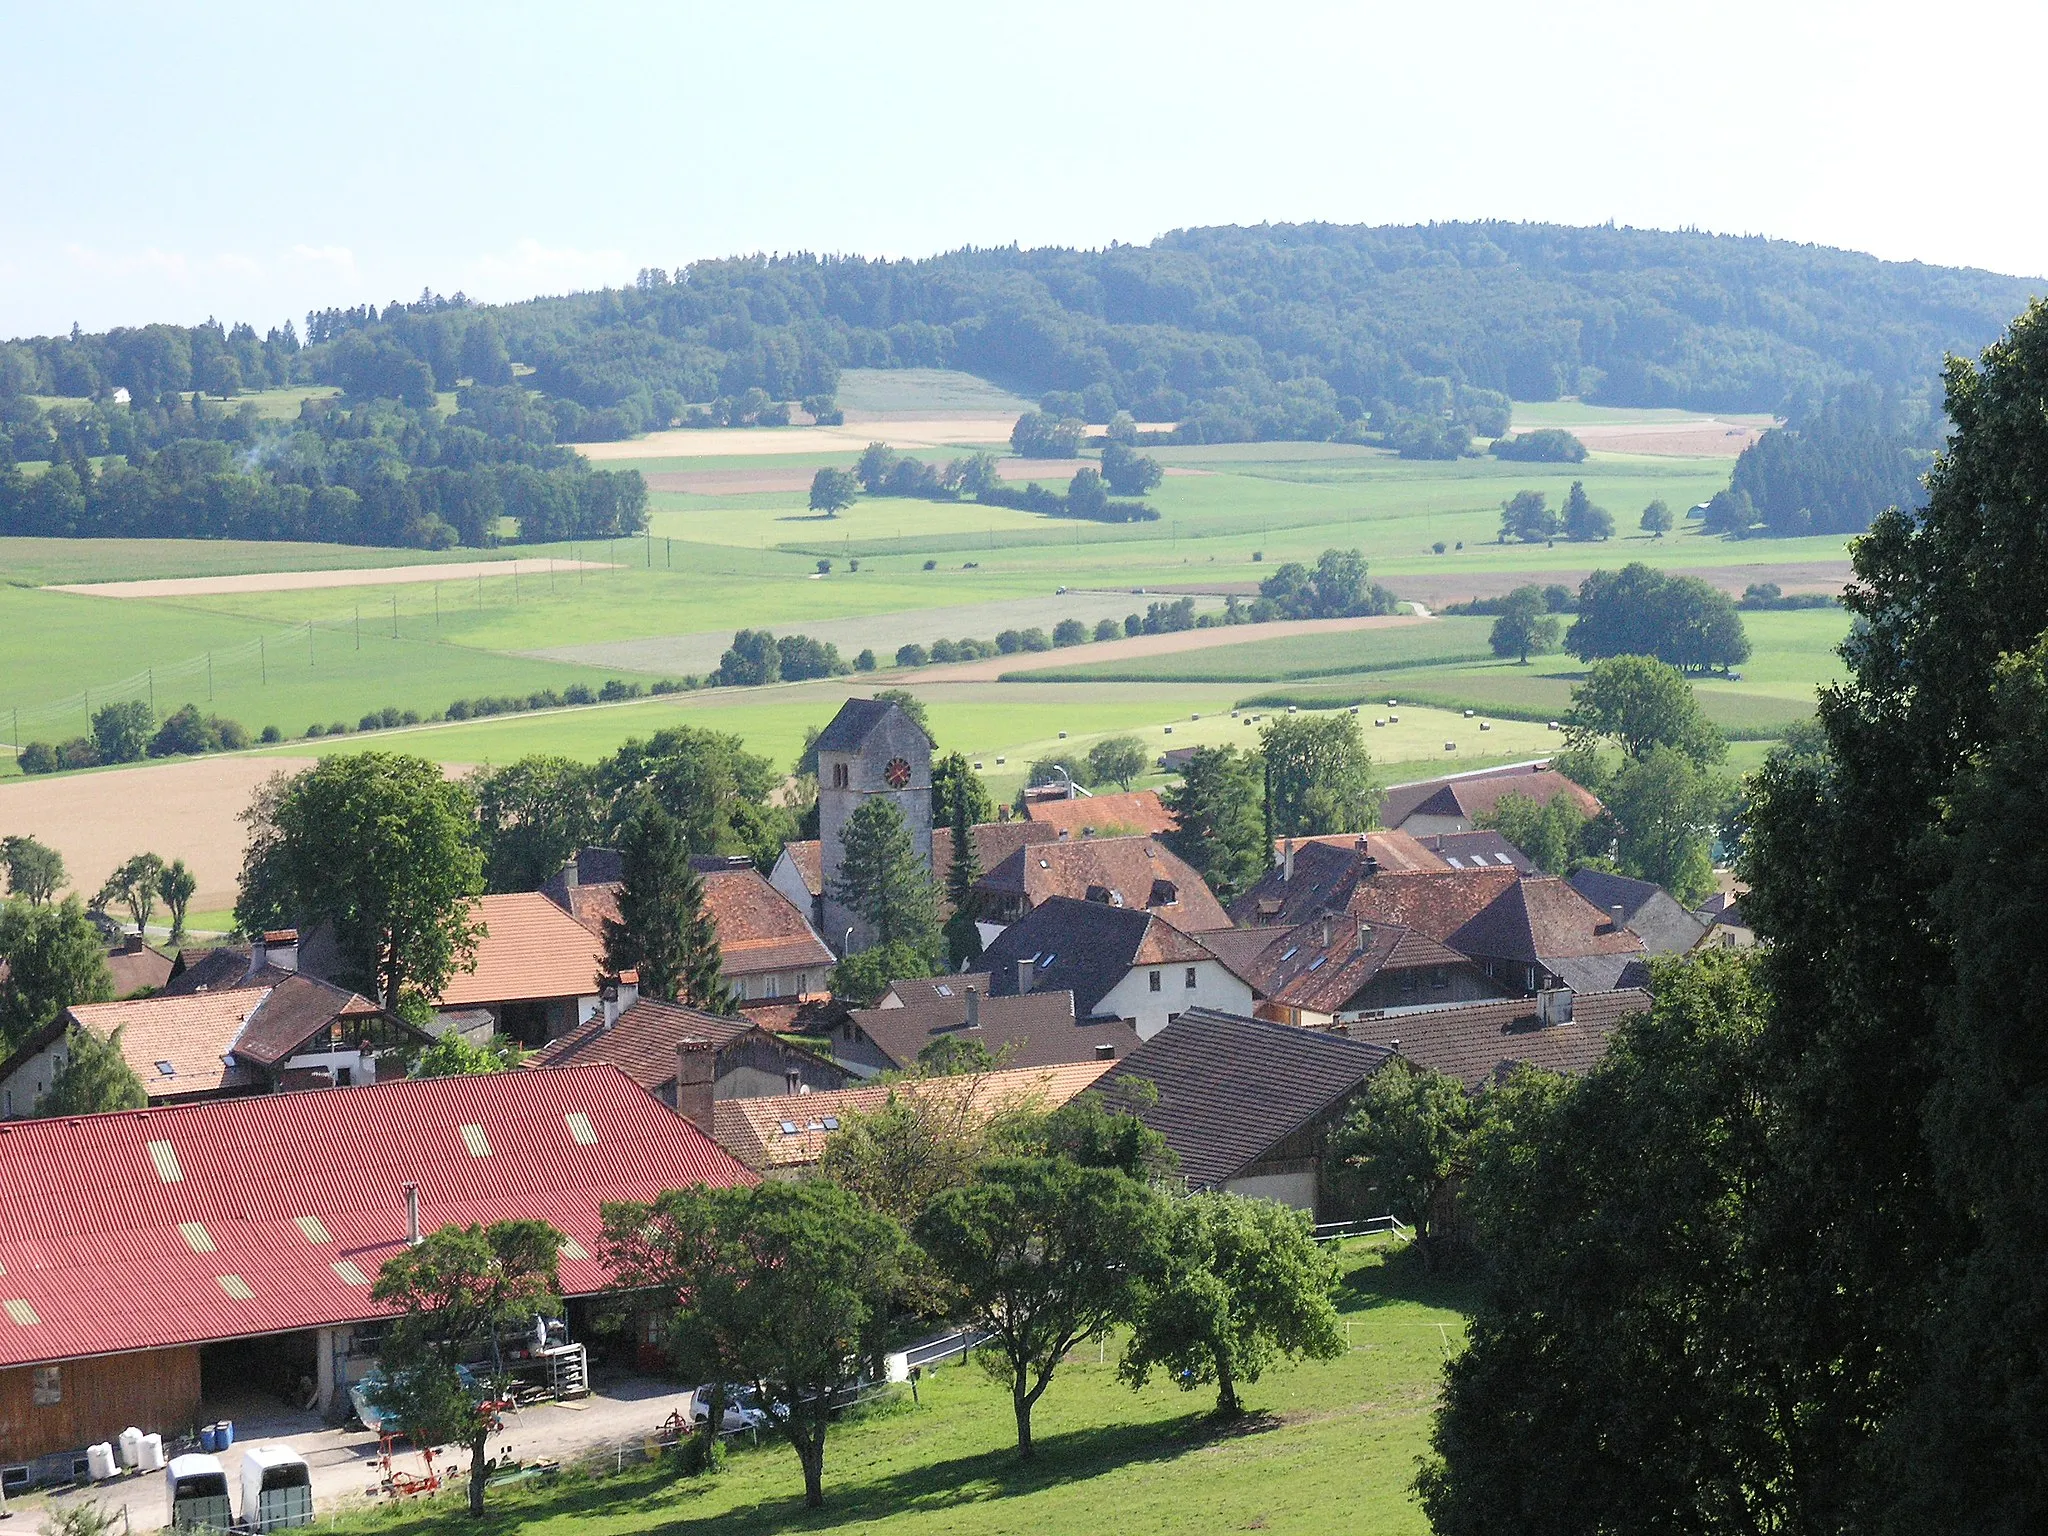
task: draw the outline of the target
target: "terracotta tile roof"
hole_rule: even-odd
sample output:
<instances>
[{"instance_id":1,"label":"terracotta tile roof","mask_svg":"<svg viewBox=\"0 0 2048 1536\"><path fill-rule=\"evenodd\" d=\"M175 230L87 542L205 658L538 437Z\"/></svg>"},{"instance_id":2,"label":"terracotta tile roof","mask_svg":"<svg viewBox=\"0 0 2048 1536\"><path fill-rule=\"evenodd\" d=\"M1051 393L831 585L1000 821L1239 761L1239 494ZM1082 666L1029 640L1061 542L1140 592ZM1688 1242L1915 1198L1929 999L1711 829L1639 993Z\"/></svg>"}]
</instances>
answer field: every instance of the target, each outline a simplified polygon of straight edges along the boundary
<instances>
[{"instance_id":1,"label":"terracotta tile roof","mask_svg":"<svg viewBox=\"0 0 2048 1536\"><path fill-rule=\"evenodd\" d=\"M1457 946L1453 938L1519 881L1517 871L1503 869L1473 872L1384 874L1356 883L1343 908L1350 917L1397 923L1414 929L1442 943Z\"/></svg>"},{"instance_id":2,"label":"terracotta tile roof","mask_svg":"<svg viewBox=\"0 0 2048 1536\"><path fill-rule=\"evenodd\" d=\"M1096 834L1161 834L1177 830L1178 822L1153 789L1132 792L1037 801L1028 804L1025 813L1030 822L1048 824L1072 838L1081 838L1085 829L1095 829Z\"/></svg>"},{"instance_id":3,"label":"terracotta tile roof","mask_svg":"<svg viewBox=\"0 0 2048 1536\"><path fill-rule=\"evenodd\" d=\"M602 1263L603 1206L701 1183L727 1187L755 1177L695 1127L608 1067L513 1072L228 1099L0 1126L0 1368L233 1339L368 1320L384 1313L366 1283L406 1241L405 1184L418 1187L425 1229L517 1218L546 1220L575 1242L559 1265L563 1294L580 1297L610 1290L614 1278Z\"/></svg>"},{"instance_id":4,"label":"terracotta tile roof","mask_svg":"<svg viewBox=\"0 0 2048 1536\"><path fill-rule=\"evenodd\" d=\"M1230 927L1230 919L1199 874L1154 837L1114 837L1031 844L1019 850L983 876L976 889L998 899L1021 899L1034 907L1054 897L1103 900L1130 910L1153 911L1187 933Z\"/></svg>"},{"instance_id":5,"label":"terracotta tile roof","mask_svg":"<svg viewBox=\"0 0 2048 1536\"><path fill-rule=\"evenodd\" d=\"M1016 995L1019 962L1033 962L1033 991L1043 988L1071 991L1076 1012L1084 1019L1093 1014L1104 996L1127 976L1133 966L1220 959L1195 938L1144 910L1055 896L1041 902L1017 922L1006 927L986 949L980 963L990 972L992 991L999 997Z\"/></svg>"},{"instance_id":6,"label":"terracotta tile roof","mask_svg":"<svg viewBox=\"0 0 2048 1536\"><path fill-rule=\"evenodd\" d=\"M351 991L308 976L291 973L273 986L250 1018L233 1047L235 1054L271 1068L293 1055L316 1034L326 1031L334 1020L376 1017L383 1012L377 1004Z\"/></svg>"},{"instance_id":7,"label":"terracotta tile roof","mask_svg":"<svg viewBox=\"0 0 2048 1536\"><path fill-rule=\"evenodd\" d=\"M1444 968L1470 969L1467 957L1411 928L1392 923L1363 924L1345 916L1310 921L1278 932L1270 928L1235 931L1268 939L1266 944L1236 968L1259 997L1324 1014L1334 1014L1383 973Z\"/></svg>"},{"instance_id":8,"label":"terracotta tile roof","mask_svg":"<svg viewBox=\"0 0 2048 1536\"><path fill-rule=\"evenodd\" d=\"M1645 952L1642 940L1585 899L1568 881L1552 876L1512 877L1500 895L1444 940L1463 953L1525 961L1547 961L1598 956L1640 956ZM1454 881L1469 883L1495 878L1491 873L1449 877Z\"/></svg>"},{"instance_id":9,"label":"terracotta tile roof","mask_svg":"<svg viewBox=\"0 0 2048 1536\"><path fill-rule=\"evenodd\" d=\"M174 974L159 991L164 995L179 995L246 985L269 985L291 973L275 967L265 967L253 974L250 970L251 955L248 948L231 946L202 951L186 951L181 956L183 968L174 967Z\"/></svg>"},{"instance_id":10,"label":"terracotta tile roof","mask_svg":"<svg viewBox=\"0 0 2048 1536\"><path fill-rule=\"evenodd\" d=\"M729 977L834 965L835 957L798 909L751 866L704 873L701 877L707 905L716 924L722 965Z\"/></svg>"},{"instance_id":11,"label":"terracotta tile roof","mask_svg":"<svg viewBox=\"0 0 2048 1536\"><path fill-rule=\"evenodd\" d=\"M1418 1065L1458 1077L1473 1089L1519 1062L1556 1072L1583 1073L1600 1059L1615 1028L1652 1005L1649 992L1633 989L1577 994L1571 998L1572 1016L1570 1023L1539 1027L1536 998L1520 998L1449 1006L1363 1020L1341 1026L1350 1038L1386 1046Z\"/></svg>"},{"instance_id":12,"label":"terracotta tile roof","mask_svg":"<svg viewBox=\"0 0 2048 1536\"><path fill-rule=\"evenodd\" d=\"M1364 852L1377 860L1382 870L1439 871L1448 867L1424 840L1398 830L1374 830L1363 833L1319 835L1292 839L1298 850L1313 844L1357 853L1361 838L1365 843ZM1273 844L1274 862L1280 864L1289 838L1275 838Z\"/></svg>"},{"instance_id":13,"label":"terracotta tile roof","mask_svg":"<svg viewBox=\"0 0 2048 1536\"><path fill-rule=\"evenodd\" d=\"M1406 832L1376 832L1364 834L1275 840L1273 866L1231 905L1230 912L1236 923L1273 925L1300 922L1323 911L1341 909L1358 882L1377 873L1446 872L1450 866ZM1288 874L1287 851L1291 841L1294 855L1292 876Z\"/></svg>"},{"instance_id":14,"label":"terracotta tile roof","mask_svg":"<svg viewBox=\"0 0 2048 1536\"><path fill-rule=\"evenodd\" d=\"M1391 786L1384 793L1380 818L1390 827L1398 827L1415 814L1456 817L1474 820L1491 812L1502 797L1513 792L1544 805L1562 793L1590 817L1604 809L1596 796L1544 763L1513 765Z\"/></svg>"},{"instance_id":15,"label":"terracotta tile roof","mask_svg":"<svg viewBox=\"0 0 2048 1536\"><path fill-rule=\"evenodd\" d=\"M879 1112L898 1095L965 1100L964 1108L984 1119L1009 1110L1036 1107L1057 1108L1091 1086L1114 1063L1094 1061L906 1081L893 1085L852 1088L834 1092L717 1101L714 1106L715 1139L756 1172L814 1166L821 1160L828 1137L855 1117Z\"/></svg>"},{"instance_id":16,"label":"terracotta tile roof","mask_svg":"<svg viewBox=\"0 0 2048 1536\"><path fill-rule=\"evenodd\" d=\"M1019 849L1029 844L1058 841L1058 829L1051 825L1018 818L1009 821L977 824L970 829L978 862L984 874L996 868ZM953 860L952 829L948 826L935 826L933 830L933 871L942 882Z\"/></svg>"},{"instance_id":17,"label":"terracotta tile roof","mask_svg":"<svg viewBox=\"0 0 2048 1536\"><path fill-rule=\"evenodd\" d=\"M1037 1067L1098 1060L1098 1046L1108 1045L1120 1059L1138 1044L1135 1029L1119 1020L1094 1021L1075 1018L1073 996L1062 988L1050 987L1021 996L982 997L979 1002L980 1027L968 1030L965 989L955 998L922 1000L903 1007L853 1010L851 1017L866 1036L901 1069L914 1068L920 1052L942 1038L977 1040L1013 1067Z\"/></svg>"},{"instance_id":18,"label":"terracotta tile roof","mask_svg":"<svg viewBox=\"0 0 2048 1536\"><path fill-rule=\"evenodd\" d=\"M1194 1188L1217 1188L1260 1159L1268 1150L1318 1117L1341 1105L1391 1054L1385 1047L1330 1033L1198 1008L1183 1013L1116 1067L1104 1089L1104 1098L1161 1133L1180 1159L1181 1172ZM1157 1102L1119 1086L1126 1077L1147 1080L1157 1091Z\"/></svg>"},{"instance_id":19,"label":"terracotta tile roof","mask_svg":"<svg viewBox=\"0 0 2048 1536\"><path fill-rule=\"evenodd\" d=\"M754 1027L749 1022L644 998L622 1011L614 1024L607 1029L601 1013L542 1049L531 1063L538 1068L603 1063L615 1066L643 1088L657 1093L675 1081L677 1074L676 1049L683 1038L705 1039L722 1048Z\"/></svg>"},{"instance_id":20,"label":"terracotta tile roof","mask_svg":"<svg viewBox=\"0 0 2048 1536\"><path fill-rule=\"evenodd\" d=\"M784 844L784 853L789 857L810 893L815 897L823 895L822 857L821 844L817 839L788 842Z\"/></svg>"},{"instance_id":21,"label":"terracotta tile roof","mask_svg":"<svg viewBox=\"0 0 2048 1536\"><path fill-rule=\"evenodd\" d=\"M483 896L476 902L487 932L477 945L474 970L454 975L437 1000L437 1006L447 1008L597 995L602 968L602 942L547 896L537 891Z\"/></svg>"},{"instance_id":22,"label":"terracotta tile roof","mask_svg":"<svg viewBox=\"0 0 2048 1536\"><path fill-rule=\"evenodd\" d=\"M253 1063L228 1066L223 1059L232 1055L245 1025L269 996L269 988L251 987L212 991L186 996L160 996L123 1002L76 1005L66 1012L75 1023L104 1040L122 1028L121 1053L152 1099L231 1091L259 1086L264 1079Z\"/></svg>"}]
</instances>

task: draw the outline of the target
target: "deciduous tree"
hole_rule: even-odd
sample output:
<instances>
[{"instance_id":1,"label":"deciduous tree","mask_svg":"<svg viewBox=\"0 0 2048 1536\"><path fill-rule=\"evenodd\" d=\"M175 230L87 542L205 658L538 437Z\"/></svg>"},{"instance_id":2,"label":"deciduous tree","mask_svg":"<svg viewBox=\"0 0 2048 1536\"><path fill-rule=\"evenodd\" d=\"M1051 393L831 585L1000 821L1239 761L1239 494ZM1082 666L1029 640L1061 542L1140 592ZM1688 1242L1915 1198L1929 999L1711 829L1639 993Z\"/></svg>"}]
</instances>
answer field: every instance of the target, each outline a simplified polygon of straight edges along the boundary
<instances>
[{"instance_id":1,"label":"deciduous tree","mask_svg":"<svg viewBox=\"0 0 2048 1536\"><path fill-rule=\"evenodd\" d=\"M9 894L34 905L49 903L66 881L65 863L60 852L27 835L13 835L0 840L0 868L4 868Z\"/></svg>"},{"instance_id":2,"label":"deciduous tree","mask_svg":"<svg viewBox=\"0 0 2048 1536\"><path fill-rule=\"evenodd\" d=\"M1542 590L1532 584L1519 587L1507 595L1490 631L1489 643L1494 655L1501 657L1515 656L1521 664L1527 664L1530 654L1552 652L1558 647L1561 630L1560 620L1548 611Z\"/></svg>"},{"instance_id":3,"label":"deciduous tree","mask_svg":"<svg viewBox=\"0 0 2048 1536\"><path fill-rule=\"evenodd\" d=\"M1104 738L1090 747L1087 764L1091 782L1098 784L1113 782L1126 792L1147 767L1148 757L1144 743L1137 737L1125 735Z\"/></svg>"},{"instance_id":4,"label":"deciduous tree","mask_svg":"<svg viewBox=\"0 0 2048 1536\"><path fill-rule=\"evenodd\" d=\"M34 1115L45 1118L147 1107L147 1090L125 1059L120 1046L125 1028L117 1026L105 1040L88 1030L74 1027L67 1032L65 1061L35 1105Z\"/></svg>"},{"instance_id":5,"label":"deciduous tree","mask_svg":"<svg viewBox=\"0 0 2048 1536\"><path fill-rule=\"evenodd\" d=\"M61 903L34 904L16 899L0 905L0 960L6 960L6 975L0 978L0 1031L14 1044L55 1019L64 1008L77 1004L111 1000L114 989L99 936L75 894Z\"/></svg>"},{"instance_id":6,"label":"deciduous tree","mask_svg":"<svg viewBox=\"0 0 2048 1536\"><path fill-rule=\"evenodd\" d=\"M1261 732L1266 806L1272 836L1311 836L1362 831L1376 820L1378 799L1371 782L1371 761L1354 714L1342 710L1317 714L1275 715Z\"/></svg>"},{"instance_id":7,"label":"deciduous tree","mask_svg":"<svg viewBox=\"0 0 2048 1536\"><path fill-rule=\"evenodd\" d=\"M190 903L197 889L197 879L180 857L164 866L157 879L157 892L163 900L171 918L169 937L172 944L178 944L185 936L185 924Z\"/></svg>"},{"instance_id":8,"label":"deciduous tree","mask_svg":"<svg viewBox=\"0 0 2048 1536\"><path fill-rule=\"evenodd\" d=\"M152 852L133 855L110 874L95 896L94 907L101 910L117 902L126 909L138 935L145 931L159 896L159 885L165 870L164 861Z\"/></svg>"}]
</instances>

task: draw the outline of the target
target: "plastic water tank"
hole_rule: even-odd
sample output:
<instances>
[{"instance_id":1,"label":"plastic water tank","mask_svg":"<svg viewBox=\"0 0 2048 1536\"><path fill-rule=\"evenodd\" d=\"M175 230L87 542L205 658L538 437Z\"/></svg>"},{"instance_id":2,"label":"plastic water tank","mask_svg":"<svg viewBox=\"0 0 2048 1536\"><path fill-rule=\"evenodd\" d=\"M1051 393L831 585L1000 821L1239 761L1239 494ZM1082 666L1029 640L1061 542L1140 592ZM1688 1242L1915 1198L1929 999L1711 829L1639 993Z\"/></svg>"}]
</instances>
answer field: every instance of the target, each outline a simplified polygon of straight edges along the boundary
<instances>
[{"instance_id":1,"label":"plastic water tank","mask_svg":"<svg viewBox=\"0 0 2048 1536\"><path fill-rule=\"evenodd\" d=\"M166 1464L162 1435L157 1433L149 1433L142 1436L137 1463L139 1469L146 1472L163 1471Z\"/></svg>"},{"instance_id":2,"label":"plastic water tank","mask_svg":"<svg viewBox=\"0 0 2048 1536\"><path fill-rule=\"evenodd\" d=\"M119 1459L122 1466L132 1468L138 1466L141 1445L143 1434L139 1427L131 1426L122 1431L117 1438Z\"/></svg>"},{"instance_id":3,"label":"plastic water tank","mask_svg":"<svg viewBox=\"0 0 2048 1536\"><path fill-rule=\"evenodd\" d=\"M89 1446L87 1454L89 1477L94 1481L102 1481L116 1477L118 1469L114 1447L110 1442L100 1442Z\"/></svg>"},{"instance_id":4,"label":"plastic water tank","mask_svg":"<svg viewBox=\"0 0 2048 1536\"><path fill-rule=\"evenodd\" d=\"M217 1422L216 1426L218 1443L218 1449L225 1451L235 1443L235 1433L233 1420L224 1419Z\"/></svg>"}]
</instances>

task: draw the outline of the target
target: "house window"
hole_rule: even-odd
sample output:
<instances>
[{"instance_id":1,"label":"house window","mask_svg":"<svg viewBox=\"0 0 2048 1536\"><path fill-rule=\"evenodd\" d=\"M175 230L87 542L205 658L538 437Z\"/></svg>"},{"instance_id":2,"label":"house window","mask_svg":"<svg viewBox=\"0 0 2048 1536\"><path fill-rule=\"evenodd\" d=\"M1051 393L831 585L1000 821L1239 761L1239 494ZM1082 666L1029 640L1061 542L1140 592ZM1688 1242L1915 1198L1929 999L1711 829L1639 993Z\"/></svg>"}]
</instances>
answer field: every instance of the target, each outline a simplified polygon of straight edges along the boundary
<instances>
[{"instance_id":1,"label":"house window","mask_svg":"<svg viewBox=\"0 0 2048 1536\"><path fill-rule=\"evenodd\" d=\"M43 1407L60 1405L63 1400L61 1370L58 1366L34 1367L32 1382L32 1406Z\"/></svg>"},{"instance_id":2,"label":"house window","mask_svg":"<svg viewBox=\"0 0 2048 1536\"><path fill-rule=\"evenodd\" d=\"M351 1068L345 1067L338 1067L335 1072L335 1086L345 1087L353 1085L353 1072Z\"/></svg>"},{"instance_id":3,"label":"house window","mask_svg":"<svg viewBox=\"0 0 2048 1536\"><path fill-rule=\"evenodd\" d=\"M1194 989L1197 985L1197 972L1195 967L1190 966L1185 969L1184 986L1188 989Z\"/></svg>"},{"instance_id":4,"label":"house window","mask_svg":"<svg viewBox=\"0 0 2048 1536\"><path fill-rule=\"evenodd\" d=\"M1447 970L1443 968L1433 968L1430 974L1430 986L1432 990L1443 990L1448 988L1449 983Z\"/></svg>"},{"instance_id":5,"label":"house window","mask_svg":"<svg viewBox=\"0 0 2048 1536\"><path fill-rule=\"evenodd\" d=\"M844 789L849 787L849 765L842 762L833 764L832 769L832 786L836 789Z\"/></svg>"},{"instance_id":6,"label":"house window","mask_svg":"<svg viewBox=\"0 0 2048 1536\"><path fill-rule=\"evenodd\" d=\"M1401 975L1401 990L1404 995L1412 995L1417 990L1417 979L1415 973L1411 971L1404 971Z\"/></svg>"},{"instance_id":7,"label":"house window","mask_svg":"<svg viewBox=\"0 0 2048 1536\"><path fill-rule=\"evenodd\" d=\"M1525 968L1525 989L1533 994L1538 988L1538 968L1531 965Z\"/></svg>"},{"instance_id":8,"label":"house window","mask_svg":"<svg viewBox=\"0 0 2048 1536\"><path fill-rule=\"evenodd\" d=\"M1162 973L1157 970L1149 971L1148 982L1150 992L1157 993L1162 990Z\"/></svg>"},{"instance_id":9,"label":"house window","mask_svg":"<svg viewBox=\"0 0 2048 1536\"><path fill-rule=\"evenodd\" d=\"M799 1071L795 1069L785 1070L785 1080L788 1093L792 1095L798 1093L801 1086L801 1076Z\"/></svg>"}]
</instances>

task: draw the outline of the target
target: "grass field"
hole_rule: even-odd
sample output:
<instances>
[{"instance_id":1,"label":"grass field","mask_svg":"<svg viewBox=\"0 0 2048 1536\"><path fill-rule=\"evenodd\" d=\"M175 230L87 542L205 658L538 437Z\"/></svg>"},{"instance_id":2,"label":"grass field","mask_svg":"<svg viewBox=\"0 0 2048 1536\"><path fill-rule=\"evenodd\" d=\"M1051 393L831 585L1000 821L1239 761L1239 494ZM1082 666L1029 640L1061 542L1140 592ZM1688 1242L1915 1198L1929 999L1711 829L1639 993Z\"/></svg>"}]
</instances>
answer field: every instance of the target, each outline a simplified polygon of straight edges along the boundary
<instances>
[{"instance_id":1,"label":"grass field","mask_svg":"<svg viewBox=\"0 0 2048 1536\"><path fill-rule=\"evenodd\" d=\"M1460 1292L1426 1280L1410 1257L1355 1243L1344 1256L1339 1303L1351 1346L1339 1359L1279 1368L1245 1391L1246 1419L1226 1426L1209 1417L1214 1391L1181 1392L1158 1380L1139 1393L1118 1384L1113 1341L1102 1364L1086 1344L1061 1368L1034 1415L1035 1461L1018 1462L1007 1394L973 1365L942 1367L925 1375L917 1407L905 1400L835 1426L827 1446L824 1509L805 1510L795 1455L779 1443L737 1453L714 1478L681 1478L661 1464L494 1493L483 1531L540 1531L552 1536L849 1529L973 1536L1094 1536L1100 1532L1232 1531L1387 1536L1427 1530L1409 1487L1426 1440L1444 1360L1464 1342ZM441 1531L460 1518L452 1498L343 1517L335 1530L403 1533Z\"/></svg>"}]
</instances>

